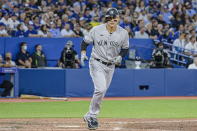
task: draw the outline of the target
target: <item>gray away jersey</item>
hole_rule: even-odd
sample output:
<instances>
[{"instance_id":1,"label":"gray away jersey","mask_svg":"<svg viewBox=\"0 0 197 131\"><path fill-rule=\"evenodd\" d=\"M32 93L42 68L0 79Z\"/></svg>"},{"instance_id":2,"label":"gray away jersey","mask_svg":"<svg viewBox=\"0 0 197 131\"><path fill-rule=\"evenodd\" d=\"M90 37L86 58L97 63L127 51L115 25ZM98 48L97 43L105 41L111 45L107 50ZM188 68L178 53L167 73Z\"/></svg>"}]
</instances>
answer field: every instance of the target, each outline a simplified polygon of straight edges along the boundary
<instances>
[{"instance_id":1,"label":"gray away jersey","mask_svg":"<svg viewBox=\"0 0 197 131\"><path fill-rule=\"evenodd\" d=\"M106 28L106 24L102 24L92 28L89 32L89 34L84 37L84 41L87 43L93 43L94 47L93 45L91 56L91 57L100 59L106 62L112 62L113 58L119 55L121 49L128 49L129 47L129 39L128 32L124 29L118 25L116 31L111 34L110 34Z\"/></svg>"}]
</instances>

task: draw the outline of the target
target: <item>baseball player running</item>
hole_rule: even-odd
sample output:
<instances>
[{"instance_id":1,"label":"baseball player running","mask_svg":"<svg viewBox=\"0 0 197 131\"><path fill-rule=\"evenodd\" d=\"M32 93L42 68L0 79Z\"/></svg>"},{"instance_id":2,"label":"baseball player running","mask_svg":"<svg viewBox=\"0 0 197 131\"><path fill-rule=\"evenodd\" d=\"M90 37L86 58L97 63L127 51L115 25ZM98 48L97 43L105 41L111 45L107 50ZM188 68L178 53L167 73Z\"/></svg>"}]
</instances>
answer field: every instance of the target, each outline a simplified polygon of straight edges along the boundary
<instances>
[{"instance_id":1,"label":"baseball player running","mask_svg":"<svg viewBox=\"0 0 197 131\"><path fill-rule=\"evenodd\" d=\"M81 63L84 64L84 61L88 59L86 55L86 49L89 44L89 43L93 43L93 47L89 63L90 74L94 84L94 93L90 104L89 111L85 114L84 119L88 126L88 129L93 130L97 129L98 127L97 115L99 114L101 102L111 82L115 67L116 63L118 66L121 62L123 57L127 54L129 46L129 39L128 32L124 29L118 25L120 18L118 10L115 8L109 8L106 13L105 16L105 23L94 27L92 28L87 36L85 36L82 42L81 47Z\"/></svg>"}]
</instances>

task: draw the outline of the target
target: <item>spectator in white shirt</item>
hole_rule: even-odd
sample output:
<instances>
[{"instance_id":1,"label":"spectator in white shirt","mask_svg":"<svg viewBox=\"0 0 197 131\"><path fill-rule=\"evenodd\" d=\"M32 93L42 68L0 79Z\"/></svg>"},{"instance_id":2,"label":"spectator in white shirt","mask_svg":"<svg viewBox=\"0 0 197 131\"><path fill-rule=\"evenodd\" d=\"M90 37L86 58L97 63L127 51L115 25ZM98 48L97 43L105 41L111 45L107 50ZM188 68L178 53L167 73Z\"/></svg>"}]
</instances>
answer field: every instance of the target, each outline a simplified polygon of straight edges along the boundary
<instances>
[{"instance_id":1,"label":"spectator in white shirt","mask_svg":"<svg viewBox=\"0 0 197 131\"><path fill-rule=\"evenodd\" d=\"M9 14L7 13L5 13L1 19L0 22L6 25L7 26L9 26Z\"/></svg>"},{"instance_id":2,"label":"spectator in white shirt","mask_svg":"<svg viewBox=\"0 0 197 131\"><path fill-rule=\"evenodd\" d=\"M7 30L6 32L5 25L2 23L0 23L0 37L7 37L8 35Z\"/></svg>"},{"instance_id":3,"label":"spectator in white shirt","mask_svg":"<svg viewBox=\"0 0 197 131\"><path fill-rule=\"evenodd\" d=\"M197 57L194 57L193 62L193 63L188 66L188 69L197 69Z\"/></svg>"},{"instance_id":4,"label":"spectator in white shirt","mask_svg":"<svg viewBox=\"0 0 197 131\"><path fill-rule=\"evenodd\" d=\"M69 24L65 24L63 29L61 31L61 36L64 37L74 37L75 35L75 34L70 27L70 25Z\"/></svg>"},{"instance_id":5,"label":"spectator in white shirt","mask_svg":"<svg viewBox=\"0 0 197 131\"><path fill-rule=\"evenodd\" d=\"M185 54L189 56L197 56L197 47L196 36L192 36L190 37L190 41L185 47Z\"/></svg>"},{"instance_id":6,"label":"spectator in white shirt","mask_svg":"<svg viewBox=\"0 0 197 131\"><path fill-rule=\"evenodd\" d=\"M17 16L16 15L12 15L12 17L8 19L8 24L10 29L12 30L16 30L17 26L18 26L19 22L17 19Z\"/></svg>"},{"instance_id":7,"label":"spectator in white shirt","mask_svg":"<svg viewBox=\"0 0 197 131\"><path fill-rule=\"evenodd\" d=\"M9 52L7 52L5 56L5 60L4 67L15 67L16 65L14 61L12 61L12 54Z\"/></svg>"},{"instance_id":8,"label":"spectator in white shirt","mask_svg":"<svg viewBox=\"0 0 197 131\"><path fill-rule=\"evenodd\" d=\"M185 33L181 33L178 39L176 39L173 43L173 47L174 45L173 50L175 52L180 52L184 51L185 45L186 45L185 40L185 36L186 34Z\"/></svg>"},{"instance_id":9,"label":"spectator in white shirt","mask_svg":"<svg viewBox=\"0 0 197 131\"><path fill-rule=\"evenodd\" d=\"M141 31L136 31L135 33L135 37L133 38L149 38L148 34L144 31L146 31L145 27L141 27L140 30Z\"/></svg>"},{"instance_id":10,"label":"spectator in white shirt","mask_svg":"<svg viewBox=\"0 0 197 131\"><path fill-rule=\"evenodd\" d=\"M38 35L41 37L51 37L51 35L46 25L42 25L40 29L39 31L38 29Z\"/></svg>"}]
</instances>

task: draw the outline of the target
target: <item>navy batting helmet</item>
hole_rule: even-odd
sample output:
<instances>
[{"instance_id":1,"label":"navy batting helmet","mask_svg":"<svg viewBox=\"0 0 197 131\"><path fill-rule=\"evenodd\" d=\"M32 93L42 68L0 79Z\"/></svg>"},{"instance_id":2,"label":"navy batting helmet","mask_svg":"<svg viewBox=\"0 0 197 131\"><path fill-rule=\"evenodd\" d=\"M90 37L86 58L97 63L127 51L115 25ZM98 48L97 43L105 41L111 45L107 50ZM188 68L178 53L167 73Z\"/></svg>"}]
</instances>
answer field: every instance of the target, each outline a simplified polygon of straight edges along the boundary
<instances>
[{"instance_id":1,"label":"navy batting helmet","mask_svg":"<svg viewBox=\"0 0 197 131\"><path fill-rule=\"evenodd\" d=\"M116 16L119 16L119 11L115 8L109 8L106 13L105 16L105 18L116 18Z\"/></svg>"}]
</instances>

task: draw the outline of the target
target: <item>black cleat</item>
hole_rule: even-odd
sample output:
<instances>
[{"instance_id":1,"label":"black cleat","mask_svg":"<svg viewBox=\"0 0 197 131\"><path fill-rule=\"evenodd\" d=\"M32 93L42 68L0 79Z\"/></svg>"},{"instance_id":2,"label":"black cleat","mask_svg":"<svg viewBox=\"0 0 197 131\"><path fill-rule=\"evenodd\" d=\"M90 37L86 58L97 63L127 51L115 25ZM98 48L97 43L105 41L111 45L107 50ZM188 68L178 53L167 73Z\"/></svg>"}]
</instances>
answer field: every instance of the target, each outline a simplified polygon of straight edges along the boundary
<instances>
[{"instance_id":1,"label":"black cleat","mask_svg":"<svg viewBox=\"0 0 197 131\"><path fill-rule=\"evenodd\" d=\"M89 130L96 130L98 127L98 123L97 118L89 117L84 116L83 118L84 120L87 124Z\"/></svg>"}]
</instances>

